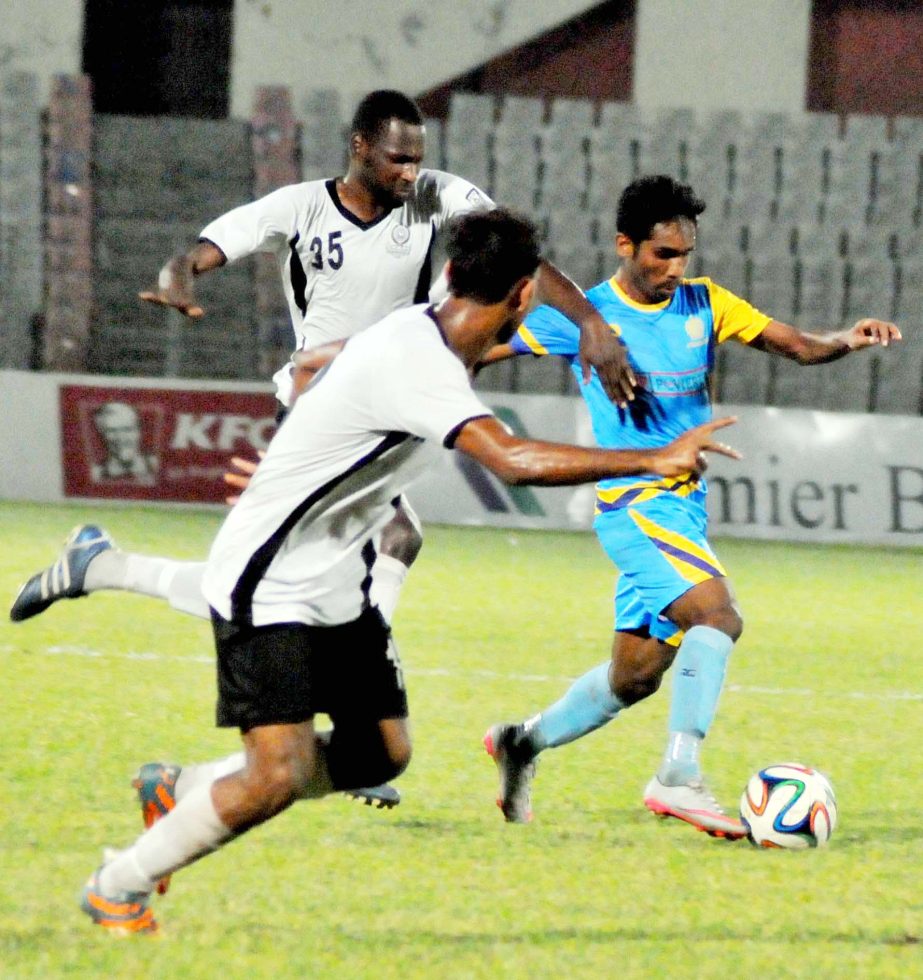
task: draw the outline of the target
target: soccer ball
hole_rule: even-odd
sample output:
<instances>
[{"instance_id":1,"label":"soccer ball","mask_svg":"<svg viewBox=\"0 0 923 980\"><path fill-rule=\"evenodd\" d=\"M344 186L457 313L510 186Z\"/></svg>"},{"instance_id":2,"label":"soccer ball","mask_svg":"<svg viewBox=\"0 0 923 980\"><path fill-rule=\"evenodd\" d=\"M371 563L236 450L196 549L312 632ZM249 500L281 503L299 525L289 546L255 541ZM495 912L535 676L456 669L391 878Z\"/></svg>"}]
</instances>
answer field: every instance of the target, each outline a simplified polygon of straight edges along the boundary
<instances>
[{"instance_id":1,"label":"soccer ball","mask_svg":"<svg viewBox=\"0 0 923 980\"><path fill-rule=\"evenodd\" d=\"M751 777L743 793L740 804L740 817L747 829L749 841L755 846L767 848L806 849L825 845L833 832L837 819L837 806L833 789L827 778L816 770L798 763L781 763L766 767Z\"/></svg>"}]
</instances>

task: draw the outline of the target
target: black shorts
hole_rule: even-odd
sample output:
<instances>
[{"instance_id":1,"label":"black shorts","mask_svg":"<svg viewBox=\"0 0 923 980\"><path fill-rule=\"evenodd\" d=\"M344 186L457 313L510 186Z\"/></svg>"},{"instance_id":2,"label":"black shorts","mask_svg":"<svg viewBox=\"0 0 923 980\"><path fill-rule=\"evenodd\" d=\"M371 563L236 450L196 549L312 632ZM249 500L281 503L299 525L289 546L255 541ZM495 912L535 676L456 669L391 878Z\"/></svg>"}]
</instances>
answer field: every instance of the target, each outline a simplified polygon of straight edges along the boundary
<instances>
[{"instance_id":1,"label":"black shorts","mask_svg":"<svg viewBox=\"0 0 923 980\"><path fill-rule=\"evenodd\" d=\"M212 610L217 656L217 724L222 727L237 727L244 731L264 725L301 723L320 713L327 713L335 724L340 720L350 723L407 717L407 701L399 658L389 630L376 607L366 610L356 621L334 626L310 626L296 622L256 627L229 623Z\"/></svg>"}]
</instances>

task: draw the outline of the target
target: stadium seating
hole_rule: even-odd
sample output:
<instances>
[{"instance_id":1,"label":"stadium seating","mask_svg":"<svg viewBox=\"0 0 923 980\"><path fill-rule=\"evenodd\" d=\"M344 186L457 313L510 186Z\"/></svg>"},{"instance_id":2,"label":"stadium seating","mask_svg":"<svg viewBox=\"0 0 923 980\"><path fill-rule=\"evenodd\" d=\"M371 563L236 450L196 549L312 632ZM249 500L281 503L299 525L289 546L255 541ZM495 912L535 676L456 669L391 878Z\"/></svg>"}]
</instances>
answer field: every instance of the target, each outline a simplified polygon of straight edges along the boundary
<instances>
[{"instance_id":1,"label":"stadium seating","mask_svg":"<svg viewBox=\"0 0 923 980\"><path fill-rule=\"evenodd\" d=\"M589 132L589 184L586 196L587 210L597 214L614 211L619 190L642 174L642 149L644 137L637 108L628 104L611 102L602 105L598 125Z\"/></svg>"},{"instance_id":2,"label":"stadium seating","mask_svg":"<svg viewBox=\"0 0 923 980\"><path fill-rule=\"evenodd\" d=\"M712 213L725 222L733 217L733 201L740 195L743 175L743 143L746 132L743 114L735 110L710 112L693 126L693 136L689 139L690 150L688 172L689 182L695 187L698 194L711 205Z\"/></svg>"},{"instance_id":3,"label":"stadium seating","mask_svg":"<svg viewBox=\"0 0 923 980\"><path fill-rule=\"evenodd\" d=\"M923 413L923 349L913 347L901 351L899 356L874 356L873 393L871 399L871 410L881 413L918 415Z\"/></svg>"},{"instance_id":4,"label":"stadium seating","mask_svg":"<svg viewBox=\"0 0 923 980\"><path fill-rule=\"evenodd\" d=\"M309 180L325 178L342 170L345 162L346 128L341 109L339 93L331 88L308 91L295 109L301 122L301 159L302 179Z\"/></svg>"},{"instance_id":5,"label":"stadium seating","mask_svg":"<svg viewBox=\"0 0 923 980\"><path fill-rule=\"evenodd\" d=\"M219 277L205 277L196 289L210 315L195 325L188 325L179 314L136 302L137 291L151 286L161 263L193 242L200 229L214 216L251 199L252 164L248 127L236 121L143 118L97 115L94 164L96 213L95 257L96 319L89 355L89 369L101 372L156 376L255 377L257 354L252 262L234 263Z\"/></svg>"},{"instance_id":6,"label":"stadium seating","mask_svg":"<svg viewBox=\"0 0 923 980\"><path fill-rule=\"evenodd\" d=\"M483 189L489 191L492 174L491 145L493 140L495 105L493 96L468 93L456 93L452 95L450 111L444 133L445 166L448 171L461 174Z\"/></svg>"},{"instance_id":7,"label":"stadium seating","mask_svg":"<svg viewBox=\"0 0 923 980\"><path fill-rule=\"evenodd\" d=\"M875 357L863 355L853 358L845 359L806 369L816 380L816 399L811 407L827 411L866 412L871 409L871 373Z\"/></svg>"},{"instance_id":8,"label":"stadium seating","mask_svg":"<svg viewBox=\"0 0 923 980\"><path fill-rule=\"evenodd\" d=\"M445 160L443 124L441 120L432 118L425 118L426 138L426 165L431 168L441 170L446 170ZM342 163L340 167L328 168L325 175L332 174L343 168Z\"/></svg>"},{"instance_id":9,"label":"stadium seating","mask_svg":"<svg viewBox=\"0 0 923 980\"><path fill-rule=\"evenodd\" d=\"M728 341L720 346L717 353L716 389L715 394L718 401L730 404L766 404L768 400L771 360L768 356L759 352L749 350L735 341Z\"/></svg>"},{"instance_id":10,"label":"stadium seating","mask_svg":"<svg viewBox=\"0 0 923 980\"><path fill-rule=\"evenodd\" d=\"M588 210L588 197L590 178L590 135L594 126L593 104L585 100L571 100L559 99L552 102L547 123L541 133L541 160L538 208L551 214L561 210L573 210L575 202L581 210Z\"/></svg>"},{"instance_id":11,"label":"stadium seating","mask_svg":"<svg viewBox=\"0 0 923 980\"><path fill-rule=\"evenodd\" d=\"M540 99L508 96L503 101L500 117L494 126L492 145L492 178L489 191L495 199L526 213L533 213L538 203L541 160L544 105Z\"/></svg>"},{"instance_id":12,"label":"stadium seating","mask_svg":"<svg viewBox=\"0 0 923 980\"><path fill-rule=\"evenodd\" d=\"M614 272L615 206L620 189L643 173L664 172L690 182L707 203L689 272L711 277L777 318L811 328L832 328L871 313L906 324L905 356L858 359L812 373L723 345L717 357L719 396L731 401L920 412L922 359L912 326L923 308L923 118L828 114L646 109L633 104L455 92L444 120L428 119L428 165L465 175L495 198L530 213L544 231L547 254L585 288ZM160 259L189 241L206 220L253 195L253 157L246 123L96 116L93 169L95 202L94 273L97 312L88 365L92 370L144 374L207 372L210 376L257 377L265 366L253 349L272 335L288 337L283 310L267 327L265 310L254 314L254 268L245 263L222 275L220 287L203 279L203 301L218 315L192 332L180 321L135 303L133 294L150 280ZM35 361L34 325L43 303L40 106L34 77L0 72L0 321L4 365L26 366ZM293 109L300 123L300 174L308 180L343 171L347 123L340 95L331 89L307 93ZM568 372L543 362L493 368L481 381L509 390L573 390ZM60 262L60 248L46 261Z\"/></svg>"},{"instance_id":13,"label":"stadium seating","mask_svg":"<svg viewBox=\"0 0 923 980\"><path fill-rule=\"evenodd\" d=\"M32 322L41 310L43 285L42 217L42 143L37 79L33 74L24 72L0 73L0 367L29 368L34 360Z\"/></svg>"},{"instance_id":14,"label":"stadium seating","mask_svg":"<svg viewBox=\"0 0 923 980\"><path fill-rule=\"evenodd\" d=\"M823 391L819 369L815 367L807 368L789 360L767 357L769 378L765 403L778 407L811 409L818 408Z\"/></svg>"}]
</instances>

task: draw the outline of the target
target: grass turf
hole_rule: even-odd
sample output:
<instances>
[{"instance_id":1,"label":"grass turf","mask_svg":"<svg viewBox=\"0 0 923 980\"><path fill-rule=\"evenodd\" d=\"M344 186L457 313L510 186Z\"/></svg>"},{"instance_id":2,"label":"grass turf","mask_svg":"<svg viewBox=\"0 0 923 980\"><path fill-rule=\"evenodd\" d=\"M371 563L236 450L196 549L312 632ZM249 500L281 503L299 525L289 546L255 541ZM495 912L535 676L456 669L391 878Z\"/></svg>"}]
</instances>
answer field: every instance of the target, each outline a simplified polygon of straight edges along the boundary
<instances>
[{"instance_id":1,"label":"grass turf","mask_svg":"<svg viewBox=\"0 0 923 980\"><path fill-rule=\"evenodd\" d=\"M4 726L0 792L0 976L11 977L183 975L187 977L532 977L923 976L923 906L918 748L923 737L923 661L913 643L923 616L921 552L722 541L716 549L732 575L747 623L704 759L717 795L732 808L751 772L772 761L801 760L828 771L837 790L841 820L828 849L803 853L761 852L744 843L719 842L674 821L658 821L644 810L639 796L662 752L668 699L666 689L594 735L542 756L535 788L536 821L527 827L505 825L494 806L495 772L478 741L490 722L532 714L564 692L569 679L608 656L612 571L592 536L431 528L398 610L395 631L408 679L417 752L400 785L405 800L395 812L377 812L338 797L297 807L176 877L169 896L154 900L163 938L116 941L80 916L75 897L105 844L128 844L141 825L128 780L138 764L155 758L197 762L236 750L236 735L213 728L214 681L209 627L153 600L113 593L59 604L27 624L0 626ZM52 559L69 527L80 520L101 522L128 548L187 558L203 557L219 518L214 514L122 508L40 507L0 504L0 593L11 598L20 580Z\"/></svg>"}]
</instances>

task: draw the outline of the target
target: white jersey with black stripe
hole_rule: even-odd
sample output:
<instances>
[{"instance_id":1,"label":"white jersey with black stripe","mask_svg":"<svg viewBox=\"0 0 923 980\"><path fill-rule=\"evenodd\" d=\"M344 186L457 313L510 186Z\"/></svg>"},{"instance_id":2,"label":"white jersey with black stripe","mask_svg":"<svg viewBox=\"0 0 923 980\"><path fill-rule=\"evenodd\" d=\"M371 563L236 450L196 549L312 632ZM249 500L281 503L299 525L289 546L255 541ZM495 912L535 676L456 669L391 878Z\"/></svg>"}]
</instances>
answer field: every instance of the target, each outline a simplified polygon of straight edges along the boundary
<instances>
[{"instance_id":1,"label":"white jersey with black stripe","mask_svg":"<svg viewBox=\"0 0 923 980\"><path fill-rule=\"evenodd\" d=\"M356 619L368 601L373 536L394 514L392 502L455 438L466 421L493 414L472 391L468 374L460 359L448 348L430 307L419 305L392 314L348 341L343 350L300 397L274 438L253 479L221 527L210 552L203 588L208 603L226 619L258 625L287 622L332 625Z\"/></svg>"},{"instance_id":2,"label":"white jersey with black stripe","mask_svg":"<svg viewBox=\"0 0 923 980\"><path fill-rule=\"evenodd\" d=\"M412 195L403 205L368 223L360 220L343 206L336 191L336 180L319 180L286 186L258 200L228 212L205 227L199 236L217 245L230 262L260 251L274 253L277 259L295 333L295 349L304 349L347 337L375 323L391 311L427 301L433 273L431 266L434 239L440 228L452 215L493 204L488 197L468 181L442 171L421 170ZM292 395L289 364L275 374L279 400L287 406Z\"/></svg>"}]
</instances>

